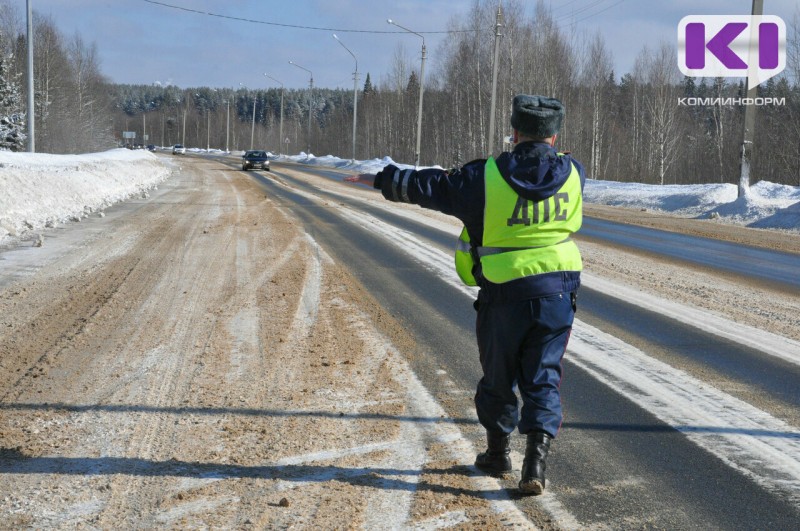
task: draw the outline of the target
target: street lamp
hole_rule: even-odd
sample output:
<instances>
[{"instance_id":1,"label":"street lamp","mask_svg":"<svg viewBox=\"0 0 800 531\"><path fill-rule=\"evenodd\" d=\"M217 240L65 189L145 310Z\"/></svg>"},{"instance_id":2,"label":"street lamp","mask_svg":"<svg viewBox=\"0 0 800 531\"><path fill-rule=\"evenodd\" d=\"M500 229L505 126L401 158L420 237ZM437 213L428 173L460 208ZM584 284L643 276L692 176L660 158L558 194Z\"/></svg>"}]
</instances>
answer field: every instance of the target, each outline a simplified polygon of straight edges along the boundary
<instances>
[{"instance_id":1,"label":"street lamp","mask_svg":"<svg viewBox=\"0 0 800 531\"><path fill-rule=\"evenodd\" d=\"M144 106L142 116L143 116L143 120L142 145L146 145L147 136L146 131L146 115L148 110L149 104L150 103L146 103Z\"/></svg>"},{"instance_id":2,"label":"street lamp","mask_svg":"<svg viewBox=\"0 0 800 531\"><path fill-rule=\"evenodd\" d=\"M284 86L282 82L269 75L266 73L264 73L264 77L265 76L280 84L282 88L281 93L280 114L278 150L280 155L282 141L283 143L283 127L284 105Z\"/></svg>"},{"instance_id":3,"label":"street lamp","mask_svg":"<svg viewBox=\"0 0 800 531\"><path fill-rule=\"evenodd\" d=\"M229 152L229 143L230 121L230 98L226 98L225 102L227 106L226 127L226 152L230 153Z\"/></svg>"},{"instance_id":4,"label":"street lamp","mask_svg":"<svg viewBox=\"0 0 800 531\"><path fill-rule=\"evenodd\" d=\"M358 66L357 59L353 53L353 52L348 49L337 36L335 33L333 36L346 51L353 57L355 61L354 84L354 108L353 123L352 146L352 160L355 164L356 150L356 138L357 116L357 94L358 72Z\"/></svg>"},{"instance_id":5,"label":"street lamp","mask_svg":"<svg viewBox=\"0 0 800 531\"><path fill-rule=\"evenodd\" d=\"M35 131L34 88L34 34L33 21L32 0L26 0L27 20L27 129L28 133L27 144L27 151L31 153L35 153Z\"/></svg>"},{"instance_id":6,"label":"street lamp","mask_svg":"<svg viewBox=\"0 0 800 531\"><path fill-rule=\"evenodd\" d=\"M290 60L289 63L310 73L310 80L308 102L308 114L308 127L307 150L307 157L311 152L310 144L311 134L311 97L313 89L313 73L309 70L297 64Z\"/></svg>"},{"instance_id":7,"label":"street lamp","mask_svg":"<svg viewBox=\"0 0 800 531\"><path fill-rule=\"evenodd\" d=\"M387 19L387 22L402 29L407 32L414 34L422 38L422 45L421 64L419 86L419 100L418 109L417 132L416 143L415 166L418 167L420 163L421 130L422 126L422 109L423 101L424 79L424 70L426 55L426 49L424 36L398 24L391 19Z\"/></svg>"},{"instance_id":8,"label":"street lamp","mask_svg":"<svg viewBox=\"0 0 800 531\"><path fill-rule=\"evenodd\" d=\"M492 157L495 132L496 95L497 91L498 69L499 62L500 40L501 35L500 30L502 26L501 20L502 18L502 3L499 2L496 18L493 67L492 84L492 92L490 110L489 129L487 137L487 157Z\"/></svg>"}]
</instances>

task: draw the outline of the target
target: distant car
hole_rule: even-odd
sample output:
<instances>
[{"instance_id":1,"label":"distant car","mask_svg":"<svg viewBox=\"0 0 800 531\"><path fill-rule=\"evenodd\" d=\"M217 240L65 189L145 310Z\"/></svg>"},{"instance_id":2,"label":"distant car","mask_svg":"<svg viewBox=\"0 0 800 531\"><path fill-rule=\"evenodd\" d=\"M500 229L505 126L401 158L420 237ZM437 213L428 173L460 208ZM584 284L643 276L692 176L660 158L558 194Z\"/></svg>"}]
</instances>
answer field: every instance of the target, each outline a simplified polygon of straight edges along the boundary
<instances>
[{"instance_id":1,"label":"distant car","mask_svg":"<svg viewBox=\"0 0 800 531\"><path fill-rule=\"evenodd\" d=\"M156 151L156 146L152 144L148 145L146 147L147 150L152 152Z\"/></svg>"},{"instance_id":2,"label":"distant car","mask_svg":"<svg viewBox=\"0 0 800 531\"><path fill-rule=\"evenodd\" d=\"M269 158L267 152L262 150L247 150L242 157L242 170L247 170L258 167L268 171L270 170Z\"/></svg>"},{"instance_id":3,"label":"distant car","mask_svg":"<svg viewBox=\"0 0 800 531\"><path fill-rule=\"evenodd\" d=\"M174 145L172 150L172 154L184 154L186 153L186 149L184 146L180 144L175 144L177 145Z\"/></svg>"}]
</instances>

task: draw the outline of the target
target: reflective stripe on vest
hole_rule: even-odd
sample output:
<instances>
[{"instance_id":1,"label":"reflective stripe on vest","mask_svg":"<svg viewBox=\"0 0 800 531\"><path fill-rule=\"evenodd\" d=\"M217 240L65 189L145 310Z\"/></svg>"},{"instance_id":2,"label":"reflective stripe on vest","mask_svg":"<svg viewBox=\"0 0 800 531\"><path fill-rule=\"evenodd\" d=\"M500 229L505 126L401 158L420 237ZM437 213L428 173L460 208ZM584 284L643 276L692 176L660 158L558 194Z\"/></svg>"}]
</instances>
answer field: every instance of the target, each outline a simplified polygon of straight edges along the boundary
<instances>
[{"instance_id":1,"label":"reflective stripe on vest","mask_svg":"<svg viewBox=\"0 0 800 531\"><path fill-rule=\"evenodd\" d=\"M455 256L455 260L456 272L463 283L469 286L477 286L477 282L472 272L474 264L473 258L471 252L470 238L465 227L463 227L456 245Z\"/></svg>"},{"instance_id":2,"label":"reflective stripe on vest","mask_svg":"<svg viewBox=\"0 0 800 531\"><path fill-rule=\"evenodd\" d=\"M570 237L582 225L582 199L579 174L576 167L572 164L570 175L562 186L554 195L537 203L518 196L502 176L493 158L488 158L485 169L485 187L486 205L484 211L484 230L482 246L478 247L483 277L494 283L502 283L528 276L560 271L582 271L581 257L577 247ZM498 250L503 252L482 252L480 248Z\"/></svg>"}]
</instances>

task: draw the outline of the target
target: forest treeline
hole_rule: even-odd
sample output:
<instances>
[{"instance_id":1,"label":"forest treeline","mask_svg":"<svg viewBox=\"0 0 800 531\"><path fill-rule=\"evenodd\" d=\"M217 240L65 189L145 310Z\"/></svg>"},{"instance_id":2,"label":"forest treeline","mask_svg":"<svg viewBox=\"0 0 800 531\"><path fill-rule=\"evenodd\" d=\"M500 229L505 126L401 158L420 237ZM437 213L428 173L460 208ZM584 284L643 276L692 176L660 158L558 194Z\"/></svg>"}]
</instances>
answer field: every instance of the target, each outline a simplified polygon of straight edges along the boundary
<instances>
[{"instance_id":1,"label":"forest treeline","mask_svg":"<svg viewBox=\"0 0 800 531\"><path fill-rule=\"evenodd\" d=\"M632 70L619 76L613 69L613 58L600 34L588 35L558 20L541 0L531 14L522 0L504 0L494 138L488 139L497 0L475 0L469 12L454 16L445 24L452 36L430 56L426 68L420 164L453 167L500 151L509 132L510 103L517 93L539 93L560 98L568 110L558 145L583 161L591 178L657 184L737 183L745 106L735 103L746 94L740 78L687 78L678 71L674 42L642 47ZM304 152L348 158L352 155L353 91L344 89L281 89L181 88L171 85L123 85L111 83L100 74L96 48L77 35L67 38L60 34L54 20L36 15L35 77L37 150L58 153L95 151L121 144L122 131L134 131L137 143L237 150L255 148L290 154ZM356 159L370 159L387 155L400 162L413 164L415 159L417 108L419 93L419 54L398 46L382 79L362 78L358 93ZM759 97L779 103L758 106L750 179L800 186L800 42L796 15L789 27L787 71L759 87ZM25 36L10 0L0 0L0 49L23 90L25 81Z\"/></svg>"}]
</instances>

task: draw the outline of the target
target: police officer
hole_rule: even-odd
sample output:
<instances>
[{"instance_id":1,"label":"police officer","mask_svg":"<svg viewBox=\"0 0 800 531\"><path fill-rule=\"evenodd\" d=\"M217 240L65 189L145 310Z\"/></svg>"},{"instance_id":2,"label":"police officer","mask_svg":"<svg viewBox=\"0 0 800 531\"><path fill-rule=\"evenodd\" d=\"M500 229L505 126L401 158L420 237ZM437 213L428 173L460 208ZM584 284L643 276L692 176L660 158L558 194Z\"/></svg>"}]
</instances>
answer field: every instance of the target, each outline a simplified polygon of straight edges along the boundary
<instances>
[{"instance_id":1,"label":"police officer","mask_svg":"<svg viewBox=\"0 0 800 531\"><path fill-rule=\"evenodd\" d=\"M481 287L475 306L477 311L476 332L483 376L478 384L475 399L477 415L487 434L487 449L476 457L475 466L491 475L503 475L511 470L510 435L516 427L527 439L519 489L523 494L541 494L545 487L545 459L562 422L560 391L562 360L571 331L582 262L578 248L570 236L580 228L582 220L582 191L585 180L583 166L568 154L558 152L554 147L566 110L558 99L535 95L519 95L514 98L511 119L515 148L495 158L476 160L451 173L438 169L402 170L390 164L376 175L364 174L344 178L348 181L375 186L387 200L413 203L457 217L464 225L456 252L456 269L463 282ZM520 413L515 387L522 397Z\"/></svg>"}]
</instances>

